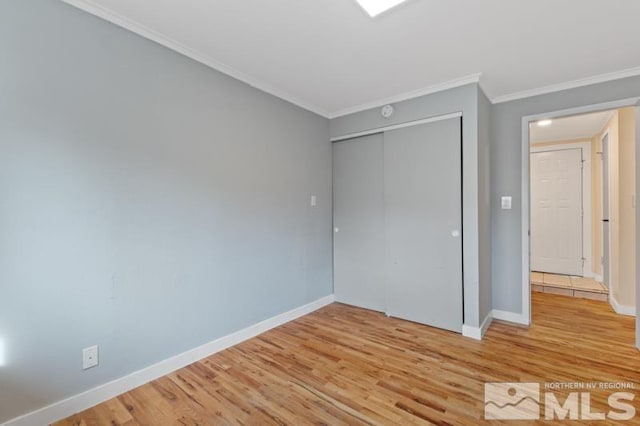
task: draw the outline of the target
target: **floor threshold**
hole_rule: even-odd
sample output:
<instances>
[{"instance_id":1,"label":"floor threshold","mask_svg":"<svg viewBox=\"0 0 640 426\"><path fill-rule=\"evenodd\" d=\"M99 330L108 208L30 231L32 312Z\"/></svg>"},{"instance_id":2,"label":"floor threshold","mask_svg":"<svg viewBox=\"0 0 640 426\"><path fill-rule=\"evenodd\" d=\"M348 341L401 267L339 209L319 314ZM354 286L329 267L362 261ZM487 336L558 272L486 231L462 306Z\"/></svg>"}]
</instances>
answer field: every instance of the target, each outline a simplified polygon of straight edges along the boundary
<instances>
[{"instance_id":1,"label":"floor threshold","mask_svg":"<svg viewBox=\"0 0 640 426\"><path fill-rule=\"evenodd\" d=\"M531 272L531 291L537 292L553 294L595 300L608 301L608 288L594 279L574 276L553 274L540 272Z\"/></svg>"}]
</instances>

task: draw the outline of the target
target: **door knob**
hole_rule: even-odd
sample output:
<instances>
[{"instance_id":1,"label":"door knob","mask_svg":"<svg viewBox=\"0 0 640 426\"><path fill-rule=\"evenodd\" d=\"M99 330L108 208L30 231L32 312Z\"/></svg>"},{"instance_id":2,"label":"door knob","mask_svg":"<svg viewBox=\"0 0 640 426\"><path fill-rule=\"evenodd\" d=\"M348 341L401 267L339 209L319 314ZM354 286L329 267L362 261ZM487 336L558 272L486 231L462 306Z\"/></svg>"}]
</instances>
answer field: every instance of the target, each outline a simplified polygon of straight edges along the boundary
<instances>
[{"instance_id":1,"label":"door knob","mask_svg":"<svg viewBox=\"0 0 640 426\"><path fill-rule=\"evenodd\" d=\"M453 230L451 233L452 237L456 238L460 236L460 231L458 230Z\"/></svg>"}]
</instances>

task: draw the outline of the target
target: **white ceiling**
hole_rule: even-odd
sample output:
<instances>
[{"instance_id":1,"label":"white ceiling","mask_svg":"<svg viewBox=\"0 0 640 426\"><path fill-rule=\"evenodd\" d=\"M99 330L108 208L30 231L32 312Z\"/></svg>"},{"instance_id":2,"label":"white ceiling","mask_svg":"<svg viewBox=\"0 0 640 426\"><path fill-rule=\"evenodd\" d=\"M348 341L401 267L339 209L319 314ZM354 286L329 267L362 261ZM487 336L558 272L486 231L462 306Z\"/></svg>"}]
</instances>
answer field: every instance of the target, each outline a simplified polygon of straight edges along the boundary
<instances>
[{"instance_id":1,"label":"white ceiling","mask_svg":"<svg viewBox=\"0 0 640 426\"><path fill-rule=\"evenodd\" d=\"M601 112L581 115L562 118L553 120L551 125L542 128L535 123L530 124L530 139L531 143L536 143L550 141L556 141L582 139L589 139L601 132L613 113L610 111Z\"/></svg>"},{"instance_id":2,"label":"white ceiling","mask_svg":"<svg viewBox=\"0 0 640 426\"><path fill-rule=\"evenodd\" d=\"M412 0L372 20L354 0L63 0L159 42L257 87L327 116L334 116L384 103L390 98L425 93L474 79L468 77L482 73L482 85L494 102L622 76L640 74L640 0Z\"/></svg>"}]
</instances>

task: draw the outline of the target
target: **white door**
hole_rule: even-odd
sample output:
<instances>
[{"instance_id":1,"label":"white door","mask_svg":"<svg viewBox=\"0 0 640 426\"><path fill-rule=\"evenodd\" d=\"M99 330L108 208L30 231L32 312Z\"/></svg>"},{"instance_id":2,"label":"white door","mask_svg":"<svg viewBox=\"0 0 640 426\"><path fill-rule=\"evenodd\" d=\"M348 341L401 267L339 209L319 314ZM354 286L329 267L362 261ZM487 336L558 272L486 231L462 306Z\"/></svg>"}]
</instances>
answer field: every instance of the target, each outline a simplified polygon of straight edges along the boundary
<instances>
[{"instance_id":1,"label":"white door","mask_svg":"<svg viewBox=\"0 0 640 426\"><path fill-rule=\"evenodd\" d=\"M582 149L568 149L564 150L531 153L531 269L535 271L578 276L583 276L582 193Z\"/></svg>"},{"instance_id":2,"label":"white door","mask_svg":"<svg viewBox=\"0 0 640 426\"><path fill-rule=\"evenodd\" d=\"M387 310L388 315L458 332L462 331L463 311L461 202L461 119L452 119L386 132L384 136L384 187Z\"/></svg>"},{"instance_id":3,"label":"white door","mask_svg":"<svg viewBox=\"0 0 640 426\"><path fill-rule=\"evenodd\" d=\"M334 211L334 290L336 301L382 312L385 312L384 293L384 215L383 192L383 134L374 135L333 143Z\"/></svg>"}]
</instances>

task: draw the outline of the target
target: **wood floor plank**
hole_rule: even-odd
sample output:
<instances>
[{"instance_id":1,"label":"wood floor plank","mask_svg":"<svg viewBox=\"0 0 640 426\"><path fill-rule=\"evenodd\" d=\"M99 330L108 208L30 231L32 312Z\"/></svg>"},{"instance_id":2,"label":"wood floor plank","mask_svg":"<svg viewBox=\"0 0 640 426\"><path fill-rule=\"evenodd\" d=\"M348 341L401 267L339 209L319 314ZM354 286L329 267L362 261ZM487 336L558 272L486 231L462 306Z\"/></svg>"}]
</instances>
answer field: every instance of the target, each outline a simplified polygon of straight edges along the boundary
<instances>
[{"instance_id":1,"label":"wood floor plank","mask_svg":"<svg viewBox=\"0 0 640 426\"><path fill-rule=\"evenodd\" d=\"M74 425L304 425L320 424L335 425L456 425L505 424L509 421L484 421L484 384L489 382L633 382L640 387L640 353L635 347L635 319L614 314L608 303L533 292L533 325L528 328L495 321L482 341L474 341L453 333L387 317L382 314L340 304L334 304L187 367L58 423L65 426ZM607 397L610 391L593 391L592 409L602 412L608 411ZM550 424L542 419L518 424ZM559 398L566 397L569 391L556 391ZM632 424L608 420L606 424ZM570 424L590 424L580 420Z\"/></svg>"}]
</instances>

